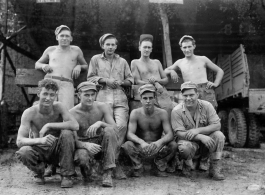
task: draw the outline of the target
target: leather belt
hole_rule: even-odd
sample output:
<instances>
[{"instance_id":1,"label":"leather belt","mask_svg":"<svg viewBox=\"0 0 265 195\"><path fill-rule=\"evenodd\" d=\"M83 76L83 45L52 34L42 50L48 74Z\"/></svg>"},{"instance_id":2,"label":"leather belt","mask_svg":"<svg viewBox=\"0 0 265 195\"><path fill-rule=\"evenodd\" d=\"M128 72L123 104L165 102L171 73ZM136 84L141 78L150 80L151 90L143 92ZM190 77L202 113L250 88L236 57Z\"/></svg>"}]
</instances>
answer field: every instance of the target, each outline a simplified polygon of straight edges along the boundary
<instances>
[{"instance_id":1,"label":"leather belt","mask_svg":"<svg viewBox=\"0 0 265 195\"><path fill-rule=\"evenodd\" d=\"M66 81L72 83L73 85L73 80L66 78L58 76L56 76L46 75L45 78L49 78L58 80L62 81Z\"/></svg>"}]
</instances>

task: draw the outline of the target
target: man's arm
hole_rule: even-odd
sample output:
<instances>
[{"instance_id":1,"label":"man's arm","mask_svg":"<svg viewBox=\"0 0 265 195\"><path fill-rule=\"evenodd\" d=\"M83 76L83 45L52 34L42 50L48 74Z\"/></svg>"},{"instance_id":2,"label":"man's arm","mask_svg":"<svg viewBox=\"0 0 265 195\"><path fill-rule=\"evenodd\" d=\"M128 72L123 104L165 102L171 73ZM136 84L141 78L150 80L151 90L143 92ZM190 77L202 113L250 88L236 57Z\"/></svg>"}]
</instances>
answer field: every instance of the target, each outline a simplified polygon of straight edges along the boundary
<instances>
[{"instance_id":1,"label":"man's arm","mask_svg":"<svg viewBox=\"0 0 265 195\"><path fill-rule=\"evenodd\" d=\"M177 60L173 65L165 69L164 71L166 75L171 77L171 78L174 82L178 82L179 77L177 73L178 63L179 65L180 60Z\"/></svg>"},{"instance_id":2,"label":"man's arm","mask_svg":"<svg viewBox=\"0 0 265 195\"><path fill-rule=\"evenodd\" d=\"M52 48L53 47L48 47L44 52L40 59L35 63L35 69L43 70L45 73L50 72L52 72L53 71L51 67L49 65L49 53Z\"/></svg>"},{"instance_id":3,"label":"man's arm","mask_svg":"<svg viewBox=\"0 0 265 195\"><path fill-rule=\"evenodd\" d=\"M19 128L16 142L18 147L35 145L39 145L42 144L51 146L56 139L54 136L50 135L40 138L29 138L29 132L31 127L30 125L32 116L33 118L34 111L30 110L32 109L30 108L26 110L25 110L21 118L21 124Z\"/></svg>"},{"instance_id":4,"label":"man's arm","mask_svg":"<svg viewBox=\"0 0 265 195\"><path fill-rule=\"evenodd\" d=\"M128 64L126 60L124 59L123 58L125 67L124 72L124 79L121 84L121 86L126 87L130 87L133 83L134 85L134 79L132 73Z\"/></svg>"},{"instance_id":5,"label":"man's arm","mask_svg":"<svg viewBox=\"0 0 265 195\"><path fill-rule=\"evenodd\" d=\"M215 72L216 72L216 78L213 84L207 86L210 88L213 87L218 87L223 77L224 73L224 71L210 60L206 57L204 57L204 58L206 62L206 67Z\"/></svg>"},{"instance_id":6,"label":"man's arm","mask_svg":"<svg viewBox=\"0 0 265 195\"><path fill-rule=\"evenodd\" d=\"M132 74L134 78L134 81L136 85L141 85L148 84L148 82L146 81L141 80L140 74L138 69L137 64L135 60L134 60L131 62Z\"/></svg>"},{"instance_id":7,"label":"man's arm","mask_svg":"<svg viewBox=\"0 0 265 195\"><path fill-rule=\"evenodd\" d=\"M79 64L75 66L72 72L72 78L77 79L79 76L81 71L83 70L87 70L88 66L86 60L84 58L83 53L79 47L78 46L74 46L72 47L76 49L78 54L77 57L77 61Z\"/></svg>"},{"instance_id":8,"label":"man's arm","mask_svg":"<svg viewBox=\"0 0 265 195\"><path fill-rule=\"evenodd\" d=\"M64 107L62 103L58 102L54 104L55 110L56 108L61 115L62 115L63 121L64 122L56 122L48 123L45 125L43 127L40 132L40 137L41 137L50 129L57 130L61 130L65 129L69 130L76 131L79 129L79 125L75 118L70 114L68 110Z\"/></svg>"},{"instance_id":9,"label":"man's arm","mask_svg":"<svg viewBox=\"0 0 265 195\"><path fill-rule=\"evenodd\" d=\"M133 110L130 115L129 123L128 127L127 138L128 140L141 145L147 143L142 139L140 138L135 134L137 129L137 110Z\"/></svg>"},{"instance_id":10,"label":"man's arm","mask_svg":"<svg viewBox=\"0 0 265 195\"><path fill-rule=\"evenodd\" d=\"M162 119L162 124L164 132L165 132L165 136L164 136L160 139L160 143L161 142L163 146L173 140L173 132L169 121L169 117L167 111L163 110L162 109L162 113L160 115Z\"/></svg>"},{"instance_id":11,"label":"man's arm","mask_svg":"<svg viewBox=\"0 0 265 195\"><path fill-rule=\"evenodd\" d=\"M154 60L157 62L158 66L161 79L158 79L155 81L162 85L166 85L168 82L169 81L167 76L166 75L166 74L163 69L162 66L161 62L158 60Z\"/></svg>"}]
</instances>

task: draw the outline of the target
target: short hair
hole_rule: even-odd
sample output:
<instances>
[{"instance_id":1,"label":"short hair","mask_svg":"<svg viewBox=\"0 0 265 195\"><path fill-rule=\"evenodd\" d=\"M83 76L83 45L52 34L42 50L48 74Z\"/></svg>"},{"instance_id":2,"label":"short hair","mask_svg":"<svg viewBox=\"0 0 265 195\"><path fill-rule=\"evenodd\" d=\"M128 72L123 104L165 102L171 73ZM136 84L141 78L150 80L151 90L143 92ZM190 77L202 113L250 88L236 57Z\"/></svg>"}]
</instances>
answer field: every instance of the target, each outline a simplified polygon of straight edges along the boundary
<instances>
[{"instance_id":1,"label":"short hair","mask_svg":"<svg viewBox=\"0 0 265 195\"><path fill-rule=\"evenodd\" d=\"M50 79L44 79L38 82L38 89L40 90L44 87L45 89L50 90L50 89L57 92L59 90L59 86L58 85L54 80Z\"/></svg>"},{"instance_id":2,"label":"short hair","mask_svg":"<svg viewBox=\"0 0 265 195\"><path fill-rule=\"evenodd\" d=\"M102 46L103 46L106 40L109 39L115 39L116 45L118 45L118 41L116 37L114 35L110 35L106 37L102 42Z\"/></svg>"},{"instance_id":3,"label":"short hair","mask_svg":"<svg viewBox=\"0 0 265 195\"><path fill-rule=\"evenodd\" d=\"M145 38L139 42L139 44L140 46L142 42L147 41L151 42L153 45L153 40L152 39L147 37L148 38Z\"/></svg>"},{"instance_id":4,"label":"short hair","mask_svg":"<svg viewBox=\"0 0 265 195\"><path fill-rule=\"evenodd\" d=\"M186 37L188 38L184 38L184 39L181 43L181 48L182 46L183 41L184 42L188 42L191 41L194 46L196 41L193 39Z\"/></svg>"},{"instance_id":5,"label":"short hair","mask_svg":"<svg viewBox=\"0 0 265 195\"><path fill-rule=\"evenodd\" d=\"M198 91L198 89L196 88L185 88L187 89L183 89L181 93L183 94L186 90L194 89L195 93L199 92Z\"/></svg>"}]
</instances>

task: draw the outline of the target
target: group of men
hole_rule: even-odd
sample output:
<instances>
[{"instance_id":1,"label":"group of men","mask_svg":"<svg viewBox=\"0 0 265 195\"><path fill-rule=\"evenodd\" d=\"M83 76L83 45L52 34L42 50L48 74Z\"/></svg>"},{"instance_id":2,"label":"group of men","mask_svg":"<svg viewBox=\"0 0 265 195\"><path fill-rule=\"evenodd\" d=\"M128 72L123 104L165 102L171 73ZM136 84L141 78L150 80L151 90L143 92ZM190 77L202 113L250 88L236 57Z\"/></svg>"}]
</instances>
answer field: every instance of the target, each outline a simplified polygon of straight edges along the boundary
<instances>
[{"instance_id":1,"label":"group of men","mask_svg":"<svg viewBox=\"0 0 265 195\"><path fill-rule=\"evenodd\" d=\"M92 57L88 66L80 48L70 44L73 39L70 28L62 24L54 31L59 45L47 48L40 59L36 63L36 69L42 69L46 74L45 78L39 82L38 89L39 103L25 110L22 116L20 127L18 131L17 144L20 149L16 152L19 159L31 170L35 173L35 181L39 184L45 184L44 176L47 165L60 167L61 181L61 187L66 188L73 186L72 176L76 175L75 166L79 166L82 175L85 180L91 176L92 172L90 164L95 159L100 159L102 163L102 186L113 187L112 175L119 180L127 177L122 170L119 161L120 150L123 149L130 158L133 165L132 176L137 177L141 176L144 170L143 159L148 158L152 159L152 173L156 176L163 177L167 176L166 172L174 172L177 160L183 160L182 172L188 177L195 168L208 170L207 164L210 159L209 175L217 180L223 180L224 176L220 173L222 152L225 138L220 131L220 121L214 109L217 105L215 100L213 88L218 86L223 76L223 71L206 57L194 55L195 43L193 37L185 35L181 39L179 43L185 57L179 60L173 65L164 70L161 63L157 60L150 59L154 36L146 34L140 36L139 47L141 54L140 58L131 62L132 72L125 59L115 53L118 41L113 34L105 34L99 38L99 43L104 52ZM161 95L167 93L164 85L168 83L168 75L174 82L178 82L177 68L181 71L184 81L180 88L184 101L173 108L169 106L165 107L160 101ZM133 84L142 85L138 90L142 107L132 110L129 116L128 100L124 88ZM74 91L73 80L79 76L81 71L88 69L87 81L80 83L76 88L80 103L74 106ZM217 73L215 83L207 81L206 68L209 68ZM197 167L195 161L200 163Z\"/></svg>"}]
</instances>

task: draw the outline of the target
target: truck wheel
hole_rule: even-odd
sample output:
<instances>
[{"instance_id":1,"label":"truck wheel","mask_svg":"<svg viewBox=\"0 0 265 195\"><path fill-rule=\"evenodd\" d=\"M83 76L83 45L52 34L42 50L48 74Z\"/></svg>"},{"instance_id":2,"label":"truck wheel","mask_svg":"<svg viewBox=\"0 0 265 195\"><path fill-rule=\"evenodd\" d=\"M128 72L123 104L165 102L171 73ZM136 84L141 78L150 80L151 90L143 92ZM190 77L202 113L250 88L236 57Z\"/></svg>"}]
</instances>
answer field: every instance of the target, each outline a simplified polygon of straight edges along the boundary
<instances>
[{"instance_id":1,"label":"truck wheel","mask_svg":"<svg viewBox=\"0 0 265 195\"><path fill-rule=\"evenodd\" d=\"M222 109L219 113L218 111L218 115L221 120L221 131L227 138L228 134L228 116L227 111L223 110Z\"/></svg>"},{"instance_id":2,"label":"truck wheel","mask_svg":"<svg viewBox=\"0 0 265 195\"><path fill-rule=\"evenodd\" d=\"M228 136L230 144L234 147L239 148L244 146L246 142L247 134L247 129L246 120L243 111L237 108L235 108L230 111L228 119Z\"/></svg>"},{"instance_id":3,"label":"truck wheel","mask_svg":"<svg viewBox=\"0 0 265 195\"><path fill-rule=\"evenodd\" d=\"M248 147L252 148L257 147L259 146L259 142L260 130L258 123L258 120L256 115L254 114L249 114L248 119L249 123L248 128Z\"/></svg>"}]
</instances>

